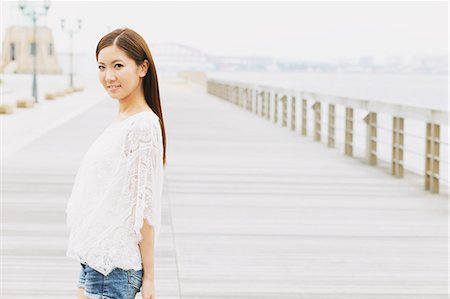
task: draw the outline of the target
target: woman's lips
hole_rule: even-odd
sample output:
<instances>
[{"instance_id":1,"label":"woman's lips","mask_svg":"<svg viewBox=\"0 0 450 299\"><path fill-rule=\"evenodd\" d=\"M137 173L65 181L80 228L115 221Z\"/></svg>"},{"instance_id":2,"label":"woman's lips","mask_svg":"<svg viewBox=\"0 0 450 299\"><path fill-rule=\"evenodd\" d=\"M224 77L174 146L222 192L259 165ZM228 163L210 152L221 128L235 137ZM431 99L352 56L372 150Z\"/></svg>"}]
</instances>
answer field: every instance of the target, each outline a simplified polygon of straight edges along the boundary
<instances>
[{"instance_id":1,"label":"woman's lips","mask_svg":"<svg viewBox=\"0 0 450 299\"><path fill-rule=\"evenodd\" d=\"M108 90L112 92L114 92L118 90L121 86L119 85L115 85L117 86L108 86Z\"/></svg>"}]
</instances>

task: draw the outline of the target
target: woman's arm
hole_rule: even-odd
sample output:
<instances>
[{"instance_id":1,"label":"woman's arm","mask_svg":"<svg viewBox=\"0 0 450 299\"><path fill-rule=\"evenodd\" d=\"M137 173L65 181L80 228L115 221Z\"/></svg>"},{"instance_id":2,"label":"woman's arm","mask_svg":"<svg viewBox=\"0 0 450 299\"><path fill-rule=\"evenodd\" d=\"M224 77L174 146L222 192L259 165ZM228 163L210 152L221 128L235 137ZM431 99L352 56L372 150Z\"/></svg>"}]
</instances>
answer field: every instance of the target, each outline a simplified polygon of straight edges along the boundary
<instances>
[{"instance_id":1,"label":"woman's arm","mask_svg":"<svg viewBox=\"0 0 450 299\"><path fill-rule=\"evenodd\" d=\"M153 226L149 225L146 219L144 219L142 228L141 229L142 239L139 245L142 260L143 268L143 281L146 280L154 281L154 230Z\"/></svg>"},{"instance_id":2,"label":"woman's arm","mask_svg":"<svg viewBox=\"0 0 450 299\"><path fill-rule=\"evenodd\" d=\"M155 175L155 169L159 155L156 132L157 132L151 123L145 122L136 122L127 136L127 142L125 145L125 151L127 155L127 171L129 175L129 180L125 186L130 187L130 200L133 204L133 232L135 236L139 241L138 243L140 252L143 271L141 293L142 299L155 299L154 274L154 256L155 234L155 228L157 216L156 212L153 208L157 205L156 200L160 200L159 195L154 194L156 180Z\"/></svg>"}]
</instances>

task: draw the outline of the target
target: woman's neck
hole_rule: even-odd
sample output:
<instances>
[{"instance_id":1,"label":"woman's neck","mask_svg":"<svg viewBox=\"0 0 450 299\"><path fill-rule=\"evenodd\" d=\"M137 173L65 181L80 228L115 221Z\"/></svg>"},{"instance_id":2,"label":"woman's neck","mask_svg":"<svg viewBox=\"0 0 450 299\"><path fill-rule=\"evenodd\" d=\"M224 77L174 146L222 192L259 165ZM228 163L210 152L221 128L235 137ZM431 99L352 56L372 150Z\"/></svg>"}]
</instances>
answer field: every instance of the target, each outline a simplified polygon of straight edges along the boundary
<instances>
[{"instance_id":1,"label":"woman's neck","mask_svg":"<svg viewBox=\"0 0 450 299\"><path fill-rule=\"evenodd\" d=\"M127 97L123 99L119 100L119 109L118 114L119 118L124 118L139 112L146 111L146 110L151 111L151 109L146 102L143 90L139 90L139 94L131 94Z\"/></svg>"}]
</instances>

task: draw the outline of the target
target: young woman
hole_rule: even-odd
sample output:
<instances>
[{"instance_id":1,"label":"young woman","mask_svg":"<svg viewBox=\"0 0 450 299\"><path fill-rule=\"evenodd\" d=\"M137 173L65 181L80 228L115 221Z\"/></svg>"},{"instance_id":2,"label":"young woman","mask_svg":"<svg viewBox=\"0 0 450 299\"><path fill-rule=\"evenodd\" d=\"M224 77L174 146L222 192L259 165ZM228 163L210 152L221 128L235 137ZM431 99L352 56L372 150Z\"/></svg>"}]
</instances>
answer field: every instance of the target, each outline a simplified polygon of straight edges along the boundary
<instances>
[{"instance_id":1,"label":"young woman","mask_svg":"<svg viewBox=\"0 0 450 299\"><path fill-rule=\"evenodd\" d=\"M113 299L132 299L140 291L143 299L155 299L154 272L154 249L157 244L161 220L161 203L164 166L166 162L166 139L155 66L149 49L144 39L133 30L126 28L115 30L102 37L97 46L96 55L100 82L110 96L118 101L118 116L102 133L87 151L76 174L72 191L66 210L70 234L66 256L75 258L81 265L78 287L78 298Z\"/></svg>"}]
</instances>

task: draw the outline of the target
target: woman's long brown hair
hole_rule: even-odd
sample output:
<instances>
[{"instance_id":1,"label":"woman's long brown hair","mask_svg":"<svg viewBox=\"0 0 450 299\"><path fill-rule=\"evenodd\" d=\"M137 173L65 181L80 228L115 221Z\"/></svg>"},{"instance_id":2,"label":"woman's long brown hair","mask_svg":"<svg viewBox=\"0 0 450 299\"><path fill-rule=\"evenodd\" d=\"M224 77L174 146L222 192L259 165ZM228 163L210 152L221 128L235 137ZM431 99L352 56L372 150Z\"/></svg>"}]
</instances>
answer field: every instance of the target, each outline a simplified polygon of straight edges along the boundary
<instances>
[{"instance_id":1,"label":"woman's long brown hair","mask_svg":"<svg viewBox=\"0 0 450 299\"><path fill-rule=\"evenodd\" d=\"M166 166L166 138L164 122L162 112L159 92L159 88L156 70L152 56L148 46L144 39L136 32L128 28L119 28L109 33L102 37L97 46L96 53L97 62L99 53L104 48L112 45L116 46L125 52L127 56L134 60L139 67L142 64L146 58L149 62L149 67L143 81L144 96L148 105L159 118L162 132L163 142L163 165Z\"/></svg>"}]
</instances>

